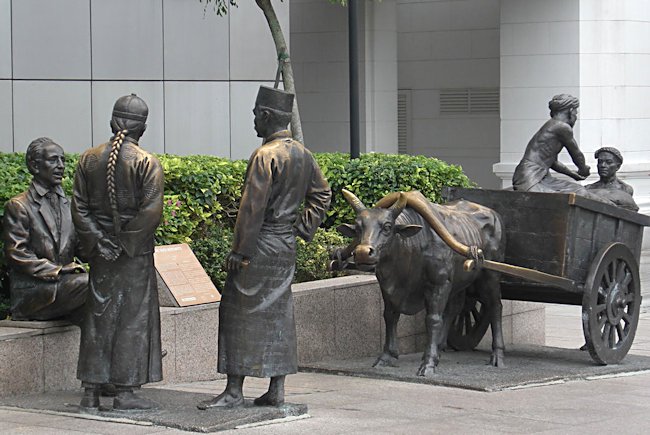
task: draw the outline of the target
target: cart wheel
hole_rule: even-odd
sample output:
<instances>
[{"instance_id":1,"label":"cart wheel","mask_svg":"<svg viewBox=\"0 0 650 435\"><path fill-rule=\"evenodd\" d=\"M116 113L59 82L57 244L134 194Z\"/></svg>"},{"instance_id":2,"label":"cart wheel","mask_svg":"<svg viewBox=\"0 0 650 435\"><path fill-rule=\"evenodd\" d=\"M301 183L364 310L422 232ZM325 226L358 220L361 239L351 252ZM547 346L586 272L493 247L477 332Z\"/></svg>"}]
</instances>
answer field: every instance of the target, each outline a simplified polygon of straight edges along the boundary
<instances>
[{"instance_id":1,"label":"cart wheel","mask_svg":"<svg viewBox=\"0 0 650 435\"><path fill-rule=\"evenodd\" d=\"M582 317L583 329L587 347L593 360L603 365L618 363L626 356L633 342L638 323L641 299L638 261L623 243L612 243L600 251L593 261L584 286L582 309Z\"/></svg>"},{"instance_id":2,"label":"cart wheel","mask_svg":"<svg viewBox=\"0 0 650 435\"><path fill-rule=\"evenodd\" d=\"M464 297L464 302L460 312L453 320L450 326L448 334L447 343L449 347L455 350L461 351L474 349L482 339L486 332L490 323L489 312L490 314L489 303L487 297L479 292L461 292L456 297Z\"/></svg>"}]
</instances>

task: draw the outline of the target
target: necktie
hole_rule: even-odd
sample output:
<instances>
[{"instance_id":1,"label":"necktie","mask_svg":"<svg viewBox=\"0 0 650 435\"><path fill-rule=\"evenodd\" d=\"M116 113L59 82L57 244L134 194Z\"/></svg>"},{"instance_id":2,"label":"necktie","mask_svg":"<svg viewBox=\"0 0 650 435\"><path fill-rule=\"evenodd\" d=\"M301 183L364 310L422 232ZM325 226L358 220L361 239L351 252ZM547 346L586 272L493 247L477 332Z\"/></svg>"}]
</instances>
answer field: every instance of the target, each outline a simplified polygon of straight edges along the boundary
<instances>
[{"instance_id":1,"label":"necktie","mask_svg":"<svg viewBox=\"0 0 650 435\"><path fill-rule=\"evenodd\" d=\"M57 193L51 191L46 194L54 215L57 229L57 230L60 235L61 227L61 211L59 205L59 198Z\"/></svg>"}]
</instances>

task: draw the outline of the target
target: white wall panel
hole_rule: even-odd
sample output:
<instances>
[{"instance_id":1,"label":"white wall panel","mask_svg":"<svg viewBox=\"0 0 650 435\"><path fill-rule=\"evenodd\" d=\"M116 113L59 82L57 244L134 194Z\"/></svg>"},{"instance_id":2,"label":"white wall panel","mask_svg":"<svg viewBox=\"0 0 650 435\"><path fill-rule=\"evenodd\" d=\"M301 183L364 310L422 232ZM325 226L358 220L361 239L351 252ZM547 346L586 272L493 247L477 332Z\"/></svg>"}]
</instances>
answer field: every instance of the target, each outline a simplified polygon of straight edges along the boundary
<instances>
[{"instance_id":1,"label":"white wall panel","mask_svg":"<svg viewBox=\"0 0 650 435\"><path fill-rule=\"evenodd\" d=\"M91 70L90 53L90 45L89 0L21 0L12 2L13 60L13 68L14 78L23 79L89 79Z\"/></svg>"},{"instance_id":2,"label":"white wall panel","mask_svg":"<svg viewBox=\"0 0 650 435\"><path fill-rule=\"evenodd\" d=\"M11 20L11 0L0 0L0 79L8 79L12 77L11 33L12 29Z\"/></svg>"},{"instance_id":3,"label":"white wall panel","mask_svg":"<svg viewBox=\"0 0 650 435\"><path fill-rule=\"evenodd\" d=\"M572 21L578 18L582 12L581 5L579 0L545 0L541 1L535 0L501 0L501 23L520 23L541 22L564 21ZM603 3L609 2L613 3L620 0L607 0Z\"/></svg>"},{"instance_id":4,"label":"white wall panel","mask_svg":"<svg viewBox=\"0 0 650 435\"><path fill-rule=\"evenodd\" d=\"M13 125L12 102L12 82L9 80L0 80L0 152L13 152Z\"/></svg>"},{"instance_id":5,"label":"white wall panel","mask_svg":"<svg viewBox=\"0 0 650 435\"><path fill-rule=\"evenodd\" d=\"M159 80L163 78L163 37L162 0L93 0L91 6L91 15L93 79L126 80ZM200 8L199 2L192 2L196 7Z\"/></svg>"},{"instance_id":6,"label":"white wall panel","mask_svg":"<svg viewBox=\"0 0 650 435\"><path fill-rule=\"evenodd\" d=\"M164 8L164 74L166 80L229 80L229 16L219 17L211 6L204 8L202 4L194 4L190 8L187 0L165 0L163 4Z\"/></svg>"},{"instance_id":7,"label":"white wall panel","mask_svg":"<svg viewBox=\"0 0 650 435\"><path fill-rule=\"evenodd\" d=\"M13 85L14 107L14 148L19 151L25 150L27 146L33 139L44 136L50 137L68 152L81 152L91 145L91 108L90 83L86 81L14 81Z\"/></svg>"},{"instance_id":8,"label":"white wall panel","mask_svg":"<svg viewBox=\"0 0 650 435\"><path fill-rule=\"evenodd\" d=\"M135 93L147 103L149 110L147 122L147 128L139 143L144 149L150 152L161 153L165 151L163 99L163 82L121 81L101 81L92 83L92 100L93 146L106 142L112 134L110 127L113 105L119 97Z\"/></svg>"},{"instance_id":9,"label":"white wall panel","mask_svg":"<svg viewBox=\"0 0 650 435\"><path fill-rule=\"evenodd\" d=\"M231 114L230 125L231 134L230 155L231 159L248 159L253 151L261 145L261 138L257 137L253 124L254 116L252 112L260 85L273 86L271 82L230 82L230 110Z\"/></svg>"},{"instance_id":10,"label":"white wall panel","mask_svg":"<svg viewBox=\"0 0 650 435\"><path fill-rule=\"evenodd\" d=\"M203 154L217 155L223 157L230 157L230 103L229 99L230 89L228 82L165 82L165 152L180 155Z\"/></svg>"},{"instance_id":11,"label":"white wall panel","mask_svg":"<svg viewBox=\"0 0 650 435\"><path fill-rule=\"evenodd\" d=\"M239 1L237 7L232 7L229 12L230 26L230 80L274 80L277 68L277 57L274 43L264 15L254 1ZM284 34L285 39L289 45L290 36L289 15L289 2L274 2L274 7Z\"/></svg>"}]
</instances>

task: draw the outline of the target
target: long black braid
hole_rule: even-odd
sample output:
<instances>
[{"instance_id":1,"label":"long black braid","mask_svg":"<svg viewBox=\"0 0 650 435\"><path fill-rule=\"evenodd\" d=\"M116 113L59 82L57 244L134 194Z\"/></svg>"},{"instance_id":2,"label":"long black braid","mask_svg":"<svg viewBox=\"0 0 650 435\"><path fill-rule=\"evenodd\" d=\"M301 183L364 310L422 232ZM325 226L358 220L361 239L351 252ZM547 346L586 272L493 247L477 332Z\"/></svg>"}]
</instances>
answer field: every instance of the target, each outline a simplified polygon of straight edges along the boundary
<instances>
[{"instance_id":1,"label":"long black braid","mask_svg":"<svg viewBox=\"0 0 650 435\"><path fill-rule=\"evenodd\" d=\"M119 236L121 229L120 216L118 208L116 192L115 176L119 153L124 139L128 133L128 129L123 129L114 135L108 160L107 166L106 177L109 200L112 211L113 223L115 234Z\"/></svg>"}]
</instances>

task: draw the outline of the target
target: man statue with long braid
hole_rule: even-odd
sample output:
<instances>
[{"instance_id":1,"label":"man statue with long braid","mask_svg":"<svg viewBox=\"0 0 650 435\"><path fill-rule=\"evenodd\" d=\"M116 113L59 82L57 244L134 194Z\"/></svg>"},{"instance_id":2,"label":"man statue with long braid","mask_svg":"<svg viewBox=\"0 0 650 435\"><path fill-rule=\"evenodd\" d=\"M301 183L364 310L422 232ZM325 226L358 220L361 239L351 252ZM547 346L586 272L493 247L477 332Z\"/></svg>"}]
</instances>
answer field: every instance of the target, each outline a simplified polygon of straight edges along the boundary
<instances>
[{"instance_id":1,"label":"man statue with long braid","mask_svg":"<svg viewBox=\"0 0 650 435\"><path fill-rule=\"evenodd\" d=\"M300 143L293 140L287 126L291 119L294 95L280 90L261 86L254 109L254 126L259 137L263 138L263 144L253 152L248 163L244 187L235 228L232 250L227 259L228 276L222 296L219 314L218 371L227 374L227 385L224 392L210 400L198 404L199 409L241 406L244 402L242 389L245 376L270 377L269 391L254 401L257 406L278 406L284 404L284 389L285 375L297 372L297 348L291 285L295 268L295 236L311 241L330 204L331 191L311 153Z\"/></svg>"},{"instance_id":2,"label":"man statue with long braid","mask_svg":"<svg viewBox=\"0 0 650 435\"><path fill-rule=\"evenodd\" d=\"M155 403L134 393L141 385L162 380L160 317L153 257L154 247L154 233L162 217L164 184L162 167L157 158L140 148L137 142L145 131L148 112L146 103L134 94L119 98L115 103L110 124L114 135L109 142L85 151L80 158L75 177L72 216L77 229L82 251L89 260L89 292L81 337L77 377L81 380L85 390L80 406L85 409L99 408L99 387L103 384L114 384L116 389L113 408L117 410L150 409L157 407Z\"/></svg>"}]
</instances>

